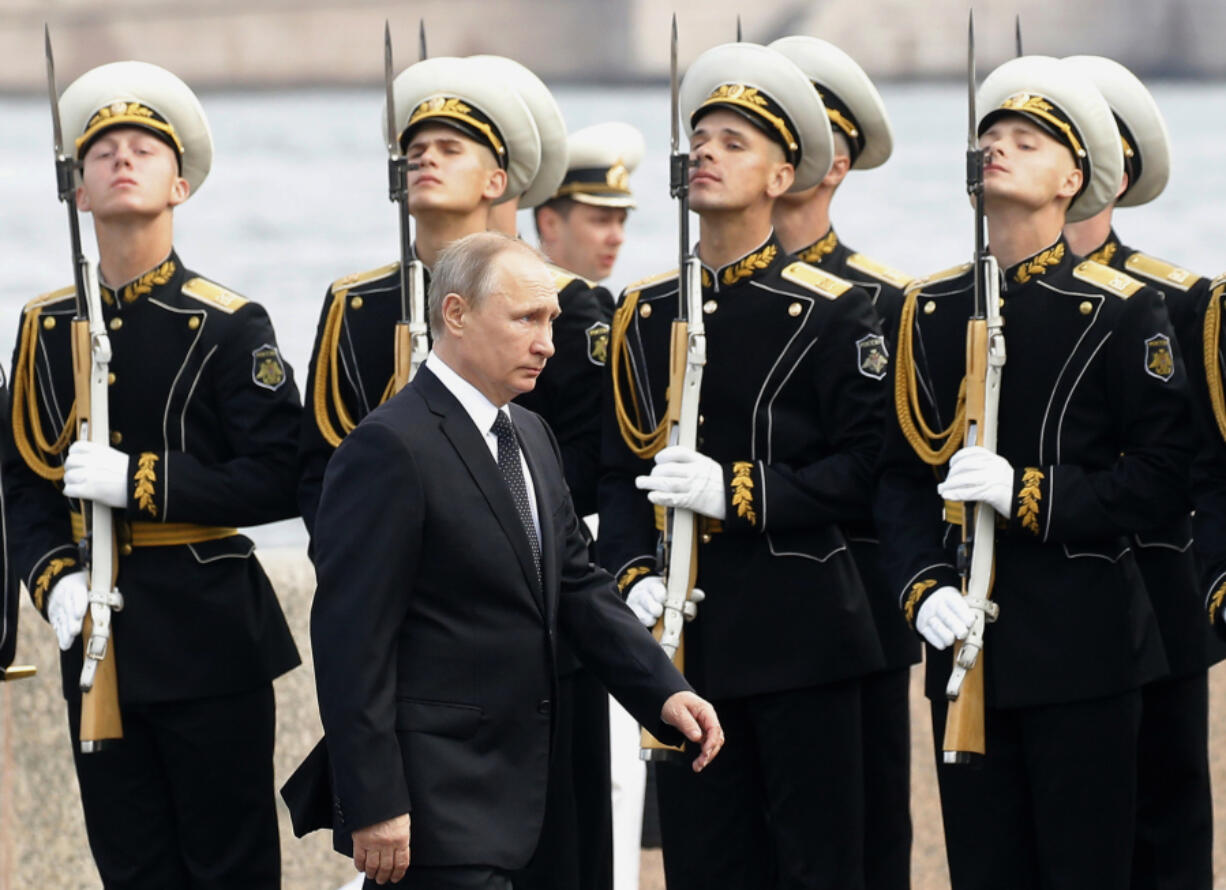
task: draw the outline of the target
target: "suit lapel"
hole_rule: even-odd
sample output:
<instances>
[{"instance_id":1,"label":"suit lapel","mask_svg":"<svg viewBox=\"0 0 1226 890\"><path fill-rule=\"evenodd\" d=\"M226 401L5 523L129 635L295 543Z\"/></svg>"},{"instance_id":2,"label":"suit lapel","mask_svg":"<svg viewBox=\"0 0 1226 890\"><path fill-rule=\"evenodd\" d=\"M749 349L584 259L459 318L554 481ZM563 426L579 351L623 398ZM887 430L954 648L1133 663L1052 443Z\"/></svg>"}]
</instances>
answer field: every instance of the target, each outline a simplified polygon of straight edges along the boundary
<instances>
[{"instance_id":1,"label":"suit lapel","mask_svg":"<svg viewBox=\"0 0 1226 890\"><path fill-rule=\"evenodd\" d=\"M442 416L440 427L466 466L512 545L520 565L523 576L539 608L544 611L545 606L530 546L509 489L484 439L461 404L426 367L420 368L412 383L420 391L433 412Z\"/></svg>"}]
</instances>

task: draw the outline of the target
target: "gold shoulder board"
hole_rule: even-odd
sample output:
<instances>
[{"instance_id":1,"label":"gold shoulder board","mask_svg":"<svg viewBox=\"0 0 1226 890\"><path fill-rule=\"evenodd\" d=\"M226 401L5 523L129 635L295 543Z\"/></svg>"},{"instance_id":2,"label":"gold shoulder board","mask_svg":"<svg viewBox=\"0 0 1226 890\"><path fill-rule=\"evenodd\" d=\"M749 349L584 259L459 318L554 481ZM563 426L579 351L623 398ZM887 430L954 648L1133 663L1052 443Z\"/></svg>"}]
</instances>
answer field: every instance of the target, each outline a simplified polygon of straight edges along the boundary
<instances>
[{"instance_id":1,"label":"gold shoulder board","mask_svg":"<svg viewBox=\"0 0 1226 890\"><path fill-rule=\"evenodd\" d=\"M42 294L27 303L24 308L26 310L43 307L70 297L75 297L76 290L75 285L62 288L57 290Z\"/></svg>"},{"instance_id":2,"label":"gold shoulder board","mask_svg":"<svg viewBox=\"0 0 1226 890\"><path fill-rule=\"evenodd\" d=\"M859 253L849 255L846 261L848 266L889 284L899 289L905 289L914 278Z\"/></svg>"},{"instance_id":3,"label":"gold shoulder board","mask_svg":"<svg viewBox=\"0 0 1226 890\"><path fill-rule=\"evenodd\" d=\"M1214 290L1222 286L1226 286L1226 272L1213 280L1210 285L1210 288Z\"/></svg>"},{"instance_id":4,"label":"gold shoulder board","mask_svg":"<svg viewBox=\"0 0 1226 890\"><path fill-rule=\"evenodd\" d=\"M964 263L931 275L912 280L906 289L910 291L920 289L926 286L953 279L962 276L972 269L972 263Z\"/></svg>"},{"instance_id":5,"label":"gold shoulder board","mask_svg":"<svg viewBox=\"0 0 1226 890\"><path fill-rule=\"evenodd\" d=\"M837 298L853 287L851 283L804 262L793 262L783 269L781 275L784 279L800 285L825 297L832 300Z\"/></svg>"},{"instance_id":6,"label":"gold shoulder board","mask_svg":"<svg viewBox=\"0 0 1226 890\"><path fill-rule=\"evenodd\" d=\"M678 277L678 270L674 269L667 272L648 277L631 283L624 288L626 292L645 289L652 286L657 285Z\"/></svg>"},{"instance_id":7,"label":"gold shoulder board","mask_svg":"<svg viewBox=\"0 0 1226 890\"><path fill-rule=\"evenodd\" d=\"M1129 273L1157 282L1164 286L1170 286L1186 292L1199 281L1200 276L1190 271L1177 267L1159 259L1140 253L1135 253L1125 261L1125 267Z\"/></svg>"},{"instance_id":8,"label":"gold shoulder board","mask_svg":"<svg viewBox=\"0 0 1226 890\"><path fill-rule=\"evenodd\" d=\"M400 262L394 262L371 270L350 274L337 279L332 284L333 293L353 288L357 286L389 275L399 270Z\"/></svg>"},{"instance_id":9,"label":"gold shoulder board","mask_svg":"<svg viewBox=\"0 0 1226 890\"><path fill-rule=\"evenodd\" d=\"M227 314L232 314L250 301L245 298L215 283L201 277L197 277L189 280L183 284L182 289L183 294L210 305Z\"/></svg>"},{"instance_id":10,"label":"gold shoulder board","mask_svg":"<svg viewBox=\"0 0 1226 890\"><path fill-rule=\"evenodd\" d=\"M554 281L555 290L560 293L574 281L581 281L589 290L596 286L594 282L588 280L552 263L546 263L546 267L552 276Z\"/></svg>"},{"instance_id":11,"label":"gold shoulder board","mask_svg":"<svg viewBox=\"0 0 1226 890\"><path fill-rule=\"evenodd\" d=\"M1074 277L1078 279L1098 286L1115 294L1123 299L1127 299L1145 286L1143 283L1117 270L1086 259L1074 269Z\"/></svg>"}]
</instances>

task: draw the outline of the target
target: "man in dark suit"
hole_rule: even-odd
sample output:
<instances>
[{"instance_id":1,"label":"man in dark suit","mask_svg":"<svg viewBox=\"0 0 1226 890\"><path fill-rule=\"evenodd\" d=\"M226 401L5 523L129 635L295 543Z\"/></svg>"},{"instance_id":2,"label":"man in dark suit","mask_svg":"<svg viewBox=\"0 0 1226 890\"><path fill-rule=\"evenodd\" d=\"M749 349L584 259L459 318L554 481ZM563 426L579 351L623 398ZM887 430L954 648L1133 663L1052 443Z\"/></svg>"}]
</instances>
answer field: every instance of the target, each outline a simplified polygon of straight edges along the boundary
<instances>
[{"instance_id":1,"label":"man in dark suit","mask_svg":"<svg viewBox=\"0 0 1226 890\"><path fill-rule=\"evenodd\" d=\"M500 234L466 236L443 252L433 270L429 304L434 350L409 387L370 414L344 441L328 466L315 532L318 587L312 613L312 634L320 707L331 765L335 827L352 835L355 867L367 874L367 888L390 880L412 888L509 888L507 873L528 863L538 842L544 813L556 690L556 648L559 634L631 712L650 729L678 739L676 729L703 748L693 767L700 771L719 750L724 737L713 708L694 693L617 595L612 578L592 566L563 477L558 445L541 418L508 402L532 387L553 350L550 327L560 311L553 280L533 249Z\"/></svg>"}]
</instances>

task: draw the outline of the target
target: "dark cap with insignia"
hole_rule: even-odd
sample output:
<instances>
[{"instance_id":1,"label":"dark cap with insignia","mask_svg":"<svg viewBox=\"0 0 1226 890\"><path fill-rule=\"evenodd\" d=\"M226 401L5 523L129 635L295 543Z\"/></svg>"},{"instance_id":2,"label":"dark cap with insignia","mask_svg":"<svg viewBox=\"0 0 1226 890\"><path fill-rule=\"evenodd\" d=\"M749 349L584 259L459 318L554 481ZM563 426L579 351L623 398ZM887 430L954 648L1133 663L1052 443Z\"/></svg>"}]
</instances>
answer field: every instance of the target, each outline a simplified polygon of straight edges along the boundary
<instances>
[{"instance_id":1,"label":"dark cap with insignia","mask_svg":"<svg viewBox=\"0 0 1226 890\"><path fill-rule=\"evenodd\" d=\"M847 53L828 41L808 36L788 36L768 45L794 62L809 78L818 92L835 131L843 134L850 148L852 167L858 169L871 169L884 163L892 153L893 137L884 104L879 93L866 73Z\"/></svg>"},{"instance_id":2,"label":"dark cap with insignia","mask_svg":"<svg viewBox=\"0 0 1226 890\"><path fill-rule=\"evenodd\" d=\"M783 148L786 158L795 167L795 180L790 191L803 191L819 183L829 170L833 157L833 141L829 119L818 95L808 78L794 63L776 51L757 44L739 42L717 46L704 52L691 64L680 85L680 110L689 135L705 114L716 109L729 110L743 117Z\"/></svg>"},{"instance_id":3,"label":"dark cap with insignia","mask_svg":"<svg viewBox=\"0 0 1226 890\"><path fill-rule=\"evenodd\" d=\"M116 127L136 127L152 133L165 142L176 152L182 177L188 182L193 195L209 174L213 153L211 133L202 106L193 92L179 77L158 66L140 61L123 61L102 65L83 74L65 89L58 103L65 136L75 140L76 157L80 159L103 133Z\"/></svg>"},{"instance_id":4,"label":"dark cap with insignia","mask_svg":"<svg viewBox=\"0 0 1226 890\"><path fill-rule=\"evenodd\" d=\"M518 207L524 209L535 207L551 197L564 176L567 164L567 129L561 110L549 89L537 75L520 63L505 57L489 55L471 56L470 60L487 67L491 78L499 79L515 90L528 108L538 132L541 146L541 156L538 170L531 183L519 198Z\"/></svg>"},{"instance_id":5,"label":"dark cap with insignia","mask_svg":"<svg viewBox=\"0 0 1226 890\"><path fill-rule=\"evenodd\" d=\"M1098 56L1072 56L1063 61L1073 65L1092 81L1106 99L1115 117L1120 134L1126 172L1129 179L1127 189L1116 202L1118 206L1140 206L1159 196L1168 182L1170 169L1170 141L1163 116L1148 89L1131 71L1113 60Z\"/></svg>"},{"instance_id":6,"label":"dark cap with insignia","mask_svg":"<svg viewBox=\"0 0 1226 890\"><path fill-rule=\"evenodd\" d=\"M518 199L533 182L541 162L541 141L530 110L513 86L491 75L489 66L478 60L436 56L416 63L398 75L393 83L396 122L401 122L399 138L402 147L406 147L417 129L425 124L439 124L450 127L491 150L500 167L507 171L507 186L500 200ZM386 109L381 119L387 128Z\"/></svg>"},{"instance_id":7,"label":"dark cap with insignia","mask_svg":"<svg viewBox=\"0 0 1226 890\"><path fill-rule=\"evenodd\" d=\"M576 131L567 139L568 155L568 169L561 185L552 197L556 199L567 198L588 205L629 209L637 206L630 188L629 177L641 161L646 149L642 133L634 126L621 122L605 122Z\"/></svg>"},{"instance_id":8,"label":"dark cap with insignia","mask_svg":"<svg viewBox=\"0 0 1226 890\"><path fill-rule=\"evenodd\" d=\"M1018 115L1032 122L1069 149L1084 175L1082 190L1073 198L1066 215L1067 222L1083 221L1103 210L1115 199L1123 174L1123 157L1119 134L1111 109L1092 81L1072 65L1052 57L1034 55L1015 58L996 68L983 82L977 96L980 135L1000 118L1007 115Z\"/></svg>"}]
</instances>

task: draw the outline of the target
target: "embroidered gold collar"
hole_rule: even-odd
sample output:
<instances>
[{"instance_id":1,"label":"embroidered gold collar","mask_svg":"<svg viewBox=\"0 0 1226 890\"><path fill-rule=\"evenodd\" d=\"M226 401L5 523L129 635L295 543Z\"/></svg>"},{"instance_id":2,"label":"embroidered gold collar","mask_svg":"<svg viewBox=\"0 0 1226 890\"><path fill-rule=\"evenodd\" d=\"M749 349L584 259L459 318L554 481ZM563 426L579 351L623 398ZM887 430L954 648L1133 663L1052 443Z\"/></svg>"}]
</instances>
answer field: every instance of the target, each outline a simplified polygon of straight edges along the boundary
<instances>
[{"instance_id":1,"label":"embroidered gold collar","mask_svg":"<svg viewBox=\"0 0 1226 890\"><path fill-rule=\"evenodd\" d=\"M833 252L839 243L835 230L831 229L825 236L797 253L797 259L813 264L819 264L821 259Z\"/></svg>"},{"instance_id":2,"label":"embroidered gold collar","mask_svg":"<svg viewBox=\"0 0 1226 890\"><path fill-rule=\"evenodd\" d=\"M737 262L724 268L720 276L721 283L726 286L731 286L745 278L752 276L755 272L767 269L773 261L778 253L778 247L771 242L761 249L746 256Z\"/></svg>"},{"instance_id":3,"label":"embroidered gold collar","mask_svg":"<svg viewBox=\"0 0 1226 890\"><path fill-rule=\"evenodd\" d=\"M1044 275L1048 269L1059 264L1064 257L1066 252L1065 243L1061 241L1052 247L1045 250L1018 265L1014 274L1014 278L1017 283L1027 283L1034 275Z\"/></svg>"},{"instance_id":4,"label":"embroidered gold collar","mask_svg":"<svg viewBox=\"0 0 1226 890\"><path fill-rule=\"evenodd\" d=\"M121 296L124 303L129 304L150 293L155 287L164 285L170 281L176 270L176 265L172 258L160 264L127 284L121 289ZM108 306L114 302L113 291L104 286L101 290L103 300Z\"/></svg>"},{"instance_id":5,"label":"embroidered gold collar","mask_svg":"<svg viewBox=\"0 0 1226 890\"><path fill-rule=\"evenodd\" d=\"M1105 265L1109 265L1114 257L1119 247L1119 243L1115 238L1113 233L1101 247L1089 255L1086 259Z\"/></svg>"}]
</instances>

